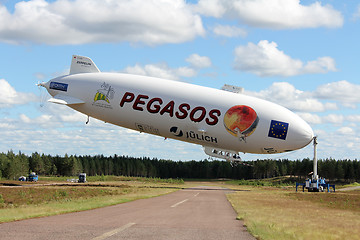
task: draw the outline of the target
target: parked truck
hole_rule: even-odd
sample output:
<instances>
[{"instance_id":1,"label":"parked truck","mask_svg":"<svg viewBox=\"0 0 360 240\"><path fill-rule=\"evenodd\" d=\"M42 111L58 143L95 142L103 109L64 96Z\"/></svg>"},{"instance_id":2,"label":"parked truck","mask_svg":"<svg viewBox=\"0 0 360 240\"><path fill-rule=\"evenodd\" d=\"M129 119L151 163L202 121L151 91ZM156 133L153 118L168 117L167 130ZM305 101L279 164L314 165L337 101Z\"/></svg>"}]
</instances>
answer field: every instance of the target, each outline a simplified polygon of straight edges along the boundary
<instances>
[{"instance_id":1,"label":"parked truck","mask_svg":"<svg viewBox=\"0 0 360 240\"><path fill-rule=\"evenodd\" d=\"M85 183L86 181L86 173L81 173L79 174L79 178L78 182L81 183Z\"/></svg>"}]
</instances>

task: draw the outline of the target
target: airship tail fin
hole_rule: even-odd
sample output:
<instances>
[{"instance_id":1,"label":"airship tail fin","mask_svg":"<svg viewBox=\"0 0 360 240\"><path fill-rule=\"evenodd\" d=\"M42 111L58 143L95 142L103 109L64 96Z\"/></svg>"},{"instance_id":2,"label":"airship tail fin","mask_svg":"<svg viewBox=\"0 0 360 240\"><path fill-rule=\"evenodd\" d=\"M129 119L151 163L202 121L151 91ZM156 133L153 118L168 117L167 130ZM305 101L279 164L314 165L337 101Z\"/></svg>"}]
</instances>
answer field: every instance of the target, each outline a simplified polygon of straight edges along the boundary
<instances>
[{"instance_id":1,"label":"airship tail fin","mask_svg":"<svg viewBox=\"0 0 360 240\"><path fill-rule=\"evenodd\" d=\"M70 70L70 75L74 74L83 73L95 73L100 72L100 71L95 64L90 58L82 56L74 55L73 54Z\"/></svg>"}]
</instances>

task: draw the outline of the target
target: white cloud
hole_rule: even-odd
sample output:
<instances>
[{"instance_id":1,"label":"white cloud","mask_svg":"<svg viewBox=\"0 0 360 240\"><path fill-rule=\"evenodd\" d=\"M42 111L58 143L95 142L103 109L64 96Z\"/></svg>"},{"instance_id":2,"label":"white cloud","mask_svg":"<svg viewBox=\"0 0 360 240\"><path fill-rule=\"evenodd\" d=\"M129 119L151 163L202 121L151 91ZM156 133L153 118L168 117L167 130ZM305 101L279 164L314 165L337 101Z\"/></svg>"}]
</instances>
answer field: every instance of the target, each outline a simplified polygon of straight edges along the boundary
<instances>
[{"instance_id":1,"label":"white cloud","mask_svg":"<svg viewBox=\"0 0 360 240\"><path fill-rule=\"evenodd\" d=\"M348 127L342 127L340 128L336 131L336 132L343 135L350 135L354 134L354 130L352 128Z\"/></svg>"},{"instance_id":2,"label":"white cloud","mask_svg":"<svg viewBox=\"0 0 360 240\"><path fill-rule=\"evenodd\" d=\"M159 64L147 64L143 66L139 64L137 64L134 66L130 66L124 69L122 72L124 72L132 74L156 77L173 80L180 80L180 77L191 77L196 75L196 71L194 69L186 67L181 67L174 69L170 68L167 64L163 63Z\"/></svg>"},{"instance_id":3,"label":"white cloud","mask_svg":"<svg viewBox=\"0 0 360 240\"><path fill-rule=\"evenodd\" d=\"M330 71L337 71L337 70L335 66L335 60L330 57L321 57L316 60L310 61L305 65L303 69L305 73L326 73Z\"/></svg>"},{"instance_id":4,"label":"white cloud","mask_svg":"<svg viewBox=\"0 0 360 240\"><path fill-rule=\"evenodd\" d=\"M287 82L275 82L267 89L256 92L245 91L245 94L250 95L274 102L279 104L294 111L305 112L322 112L328 110L336 110L337 108L336 104L332 103L328 104L329 103L323 103L313 97L311 92L305 92L297 89L291 84Z\"/></svg>"},{"instance_id":5,"label":"white cloud","mask_svg":"<svg viewBox=\"0 0 360 240\"><path fill-rule=\"evenodd\" d=\"M180 81L182 77L193 77L197 75L199 69L211 67L212 65L210 58L205 56L201 56L197 54L192 54L185 60L191 65L190 67L186 66L179 67L177 68L173 68L169 67L166 63L148 64L145 65L137 64L134 66L128 66L120 72L122 72L139 75L148 76Z\"/></svg>"},{"instance_id":6,"label":"white cloud","mask_svg":"<svg viewBox=\"0 0 360 240\"><path fill-rule=\"evenodd\" d=\"M21 122L28 123L32 122L31 121L31 119L27 116L24 114L20 114L20 118Z\"/></svg>"},{"instance_id":7,"label":"white cloud","mask_svg":"<svg viewBox=\"0 0 360 240\"><path fill-rule=\"evenodd\" d=\"M279 29L289 29L308 28L325 27L330 28L341 27L343 24L343 17L341 13L333 8L331 5L323 5L319 2L315 2L309 5L302 5L299 0L224 0L200 0L197 4L193 6L194 10L203 15L208 16L236 19L243 23L256 27L262 28Z\"/></svg>"},{"instance_id":8,"label":"white cloud","mask_svg":"<svg viewBox=\"0 0 360 240\"><path fill-rule=\"evenodd\" d=\"M322 122L322 121L321 117L316 114L306 113L298 113L299 116L303 119L310 124L321 124Z\"/></svg>"},{"instance_id":9,"label":"white cloud","mask_svg":"<svg viewBox=\"0 0 360 240\"><path fill-rule=\"evenodd\" d=\"M61 121L60 117L62 113L53 114L49 112L50 113L43 114L37 117L31 118L22 113L20 116L20 121L19 125L21 123L25 124L21 127L26 128L32 128L36 127L42 129L51 129L63 127L66 122L62 121Z\"/></svg>"},{"instance_id":10,"label":"white cloud","mask_svg":"<svg viewBox=\"0 0 360 240\"><path fill-rule=\"evenodd\" d=\"M360 146L360 138L357 137L352 128L346 127L342 127L338 129L334 128L322 130L315 129L315 133L318 137L318 158L321 159L332 157L336 159L353 159L357 158Z\"/></svg>"},{"instance_id":11,"label":"white cloud","mask_svg":"<svg viewBox=\"0 0 360 240\"><path fill-rule=\"evenodd\" d=\"M325 109L328 110L338 110L339 108L337 104L333 102L325 102L324 105ZM315 96L312 97L316 98Z\"/></svg>"},{"instance_id":12,"label":"white cloud","mask_svg":"<svg viewBox=\"0 0 360 240\"><path fill-rule=\"evenodd\" d=\"M359 4L356 9L354 13L353 14L353 20L355 20L355 21L360 18L360 4Z\"/></svg>"},{"instance_id":13,"label":"white cloud","mask_svg":"<svg viewBox=\"0 0 360 240\"><path fill-rule=\"evenodd\" d=\"M257 75L262 76L271 76L275 75L286 76L292 76L298 74L298 69L302 69L302 62L299 60L295 60L284 54L284 52L277 49L277 44L274 42L269 43L267 40L261 40L257 45L250 43L246 46L238 46L235 50L235 69L251 72Z\"/></svg>"},{"instance_id":14,"label":"white cloud","mask_svg":"<svg viewBox=\"0 0 360 240\"><path fill-rule=\"evenodd\" d=\"M235 26L224 25L216 24L212 29L213 32L217 35L227 37L243 37L243 38L247 36L247 32L243 29Z\"/></svg>"},{"instance_id":15,"label":"white cloud","mask_svg":"<svg viewBox=\"0 0 360 240\"><path fill-rule=\"evenodd\" d=\"M17 128L16 127L14 124L6 122L3 120L1 120L0 125L1 132L12 130Z\"/></svg>"},{"instance_id":16,"label":"white cloud","mask_svg":"<svg viewBox=\"0 0 360 240\"><path fill-rule=\"evenodd\" d=\"M324 122L326 122L336 124L342 124L344 120L344 116L337 114L330 114L328 115L323 117Z\"/></svg>"},{"instance_id":17,"label":"white cloud","mask_svg":"<svg viewBox=\"0 0 360 240\"><path fill-rule=\"evenodd\" d=\"M19 124L23 127L30 128L38 128L43 129L48 131L51 129L71 127L80 127L84 125L87 120L87 116L68 107L63 105L54 104L49 102L45 102L42 108L38 108L41 114L37 116L31 117L23 113L19 115L19 120L12 119L12 122ZM96 126L96 124L103 123L95 119L91 119L91 125ZM35 110L33 114L36 114Z\"/></svg>"},{"instance_id":18,"label":"white cloud","mask_svg":"<svg viewBox=\"0 0 360 240\"><path fill-rule=\"evenodd\" d=\"M206 68L211 67L212 64L210 58L205 56L201 56L197 54L192 54L185 60L188 62L194 67L197 68Z\"/></svg>"},{"instance_id":19,"label":"white cloud","mask_svg":"<svg viewBox=\"0 0 360 240\"><path fill-rule=\"evenodd\" d=\"M79 112L75 111L70 111L72 112L66 113L60 116L61 121L68 122L83 122L88 118L85 115Z\"/></svg>"},{"instance_id":20,"label":"white cloud","mask_svg":"<svg viewBox=\"0 0 360 240\"><path fill-rule=\"evenodd\" d=\"M180 67L174 70L174 71L177 76L184 77L193 77L197 74L196 70L192 69L194 68L186 67Z\"/></svg>"},{"instance_id":21,"label":"white cloud","mask_svg":"<svg viewBox=\"0 0 360 240\"><path fill-rule=\"evenodd\" d=\"M226 7L227 8L226 4L224 4L224 1L220 0L199 0L197 4L191 5L191 6L194 11L199 13L205 16L210 16L218 18L222 17L226 12L227 11Z\"/></svg>"},{"instance_id":22,"label":"white cloud","mask_svg":"<svg viewBox=\"0 0 360 240\"><path fill-rule=\"evenodd\" d=\"M1 91L0 98L0 108L4 108L14 106L12 105L24 104L37 101L36 97L34 94L30 93L24 93L18 92L4 79L0 79L0 87Z\"/></svg>"},{"instance_id":23,"label":"white cloud","mask_svg":"<svg viewBox=\"0 0 360 240\"><path fill-rule=\"evenodd\" d=\"M127 67L123 70L126 74L127 73L138 75L148 75L148 74L144 68L139 64L134 65L136 66L129 66Z\"/></svg>"},{"instance_id":24,"label":"white cloud","mask_svg":"<svg viewBox=\"0 0 360 240\"><path fill-rule=\"evenodd\" d=\"M360 122L360 115L350 115L346 117L347 120L351 122Z\"/></svg>"},{"instance_id":25,"label":"white cloud","mask_svg":"<svg viewBox=\"0 0 360 240\"><path fill-rule=\"evenodd\" d=\"M329 57L322 57L304 64L301 60L293 59L282 51L278 49L278 45L274 42L269 42L266 40L262 40L256 45L250 42L245 46L238 46L235 50L235 59L234 68L238 70L250 72L260 76L283 76L285 77L313 73L324 73L336 70L335 61Z\"/></svg>"},{"instance_id":26,"label":"white cloud","mask_svg":"<svg viewBox=\"0 0 360 240\"><path fill-rule=\"evenodd\" d=\"M43 0L32 0L16 3L14 13L9 12L6 7L0 4L0 41L17 44L27 42L51 44L51 45L70 44L96 43L103 42L117 42L128 41L134 43L142 43L153 45L167 43L178 43L192 40L198 36L203 36L205 33L200 16L193 14L189 7L184 0L161 0L163 1L151 0L144 1L138 0L121 1L111 0L104 1L88 0L58 0L50 3Z\"/></svg>"},{"instance_id":27,"label":"white cloud","mask_svg":"<svg viewBox=\"0 0 360 240\"><path fill-rule=\"evenodd\" d=\"M325 84L318 87L314 93L314 96L318 98L325 99L330 99L339 101L343 103L348 103L352 104L356 103L360 103L360 85L358 84L354 84L344 80L342 81L334 82Z\"/></svg>"}]
</instances>

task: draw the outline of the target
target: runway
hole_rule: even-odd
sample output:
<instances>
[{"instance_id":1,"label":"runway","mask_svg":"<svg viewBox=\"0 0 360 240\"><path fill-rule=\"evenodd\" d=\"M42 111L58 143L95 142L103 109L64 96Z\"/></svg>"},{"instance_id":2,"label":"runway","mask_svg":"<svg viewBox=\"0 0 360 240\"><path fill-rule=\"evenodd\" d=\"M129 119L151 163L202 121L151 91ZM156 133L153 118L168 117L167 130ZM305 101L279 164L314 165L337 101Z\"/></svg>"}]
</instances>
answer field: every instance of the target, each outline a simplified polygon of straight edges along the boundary
<instances>
[{"instance_id":1,"label":"runway","mask_svg":"<svg viewBox=\"0 0 360 240\"><path fill-rule=\"evenodd\" d=\"M190 239L202 239L211 240L254 239L243 226L243 222L236 219L236 214L224 194L229 190L203 186L198 188L186 189L162 196L148 199L144 199L108 207L80 212L0 224L1 240L12 239L34 239L38 240L45 239L91 239L95 240L112 239L139 239L143 240L154 239L175 239L179 240Z\"/></svg>"}]
</instances>

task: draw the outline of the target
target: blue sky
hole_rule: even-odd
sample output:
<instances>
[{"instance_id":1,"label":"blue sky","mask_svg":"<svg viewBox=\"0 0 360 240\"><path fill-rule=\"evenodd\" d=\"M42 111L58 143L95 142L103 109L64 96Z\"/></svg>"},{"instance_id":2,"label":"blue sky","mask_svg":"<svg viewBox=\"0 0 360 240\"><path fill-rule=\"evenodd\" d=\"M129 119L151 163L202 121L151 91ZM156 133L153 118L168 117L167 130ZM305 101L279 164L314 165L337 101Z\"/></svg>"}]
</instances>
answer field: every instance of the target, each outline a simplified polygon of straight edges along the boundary
<instances>
[{"instance_id":1,"label":"blue sky","mask_svg":"<svg viewBox=\"0 0 360 240\"><path fill-rule=\"evenodd\" d=\"M86 116L65 107L45 102L50 97L45 90L39 90L34 84L68 73L72 54L76 54L91 57L101 71L121 72L161 77L220 89L225 83L243 87L246 94L273 101L294 111L309 123L318 137L318 154L319 158L360 159L360 112L359 49L360 4L354 0L341 1L257 0L201 0L197 1L169 0L154 0L100 1L92 0L14 1L0 0L0 133L0 152L19 151L29 154L36 151L44 154L113 155L145 156L177 160L201 160L207 158L200 146L136 132L91 119L89 124L85 126ZM260 158L279 158L300 159L312 156L312 146L291 153L272 155L241 155L244 160Z\"/></svg>"}]
</instances>

